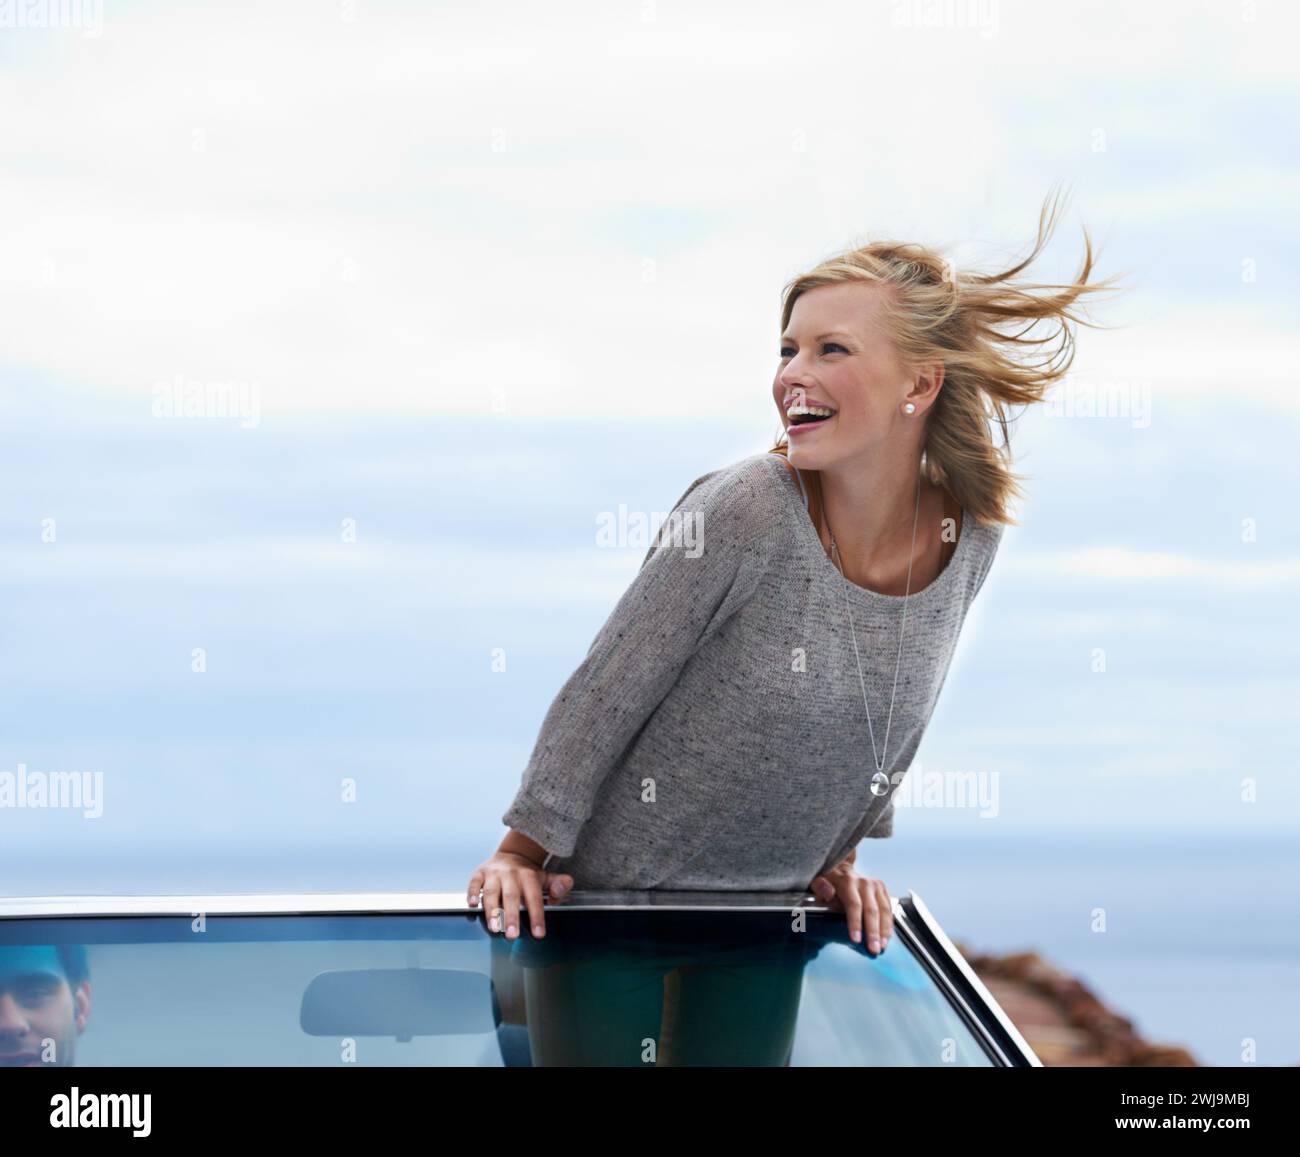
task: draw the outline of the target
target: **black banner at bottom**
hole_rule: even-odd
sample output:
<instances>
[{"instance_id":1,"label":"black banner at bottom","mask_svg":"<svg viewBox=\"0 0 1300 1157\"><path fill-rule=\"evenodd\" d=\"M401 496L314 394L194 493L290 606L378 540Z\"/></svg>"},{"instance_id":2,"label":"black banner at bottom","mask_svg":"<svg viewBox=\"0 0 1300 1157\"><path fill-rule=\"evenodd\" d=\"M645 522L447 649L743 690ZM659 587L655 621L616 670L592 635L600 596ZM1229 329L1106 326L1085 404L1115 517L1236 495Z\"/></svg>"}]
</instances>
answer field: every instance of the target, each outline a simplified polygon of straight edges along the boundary
<instances>
[{"instance_id":1,"label":"black banner at bottom","mask_svg":"<svg viewBox=\"0 0 1300 1157\"><path fill-rule=\"evenodd\" d=\"M1261 1139L1287 1128L1300 1074L1298 1068L1063 1068L719 1069L630 1071L625 1069L340 1068L71 1068L11 1072L0 1095L7 1147L61 1133L98 1139L109 1133L143 1142L263 1140L273 1136L336 1143L414 1131L436 1143L443 1129L538 1130L589 1129L593 1120L611 1119L629 1131L628 1140L666 1128L678 1136L696 1127L670 1115L678 1107L704 1111L720 1129L761 1125L768 1116L795 1130L803 1113L827 1126L838 1118L849 1133L879 1139L1032 1135L1040 1141L1102 1139L1121 1133L1195 1135L1243 1134Z\"/></svg>"}]
</instances>

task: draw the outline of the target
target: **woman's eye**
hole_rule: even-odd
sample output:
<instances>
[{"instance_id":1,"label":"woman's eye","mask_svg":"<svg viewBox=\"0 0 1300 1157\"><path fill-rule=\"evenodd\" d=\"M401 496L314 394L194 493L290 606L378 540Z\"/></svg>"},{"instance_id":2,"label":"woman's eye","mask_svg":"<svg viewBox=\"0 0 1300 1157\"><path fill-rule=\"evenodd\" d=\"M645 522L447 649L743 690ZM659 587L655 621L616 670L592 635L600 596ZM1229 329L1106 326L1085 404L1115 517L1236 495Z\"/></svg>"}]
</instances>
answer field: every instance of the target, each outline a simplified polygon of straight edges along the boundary
<instances>
[{"instance_id":1,"label":"woman's eye","mask_svg":"<svg viewBox=\"0 0 1300 1157\"><path fill-rule=\"evenodd\" d=\"M848 353L847 349L838 343L824 343L823 347L823 351L837 350L840 352ZM794 350L790 347L782 347L780 351L781 358L785 359L793 356Z\"/></svg>"}]
</instances>

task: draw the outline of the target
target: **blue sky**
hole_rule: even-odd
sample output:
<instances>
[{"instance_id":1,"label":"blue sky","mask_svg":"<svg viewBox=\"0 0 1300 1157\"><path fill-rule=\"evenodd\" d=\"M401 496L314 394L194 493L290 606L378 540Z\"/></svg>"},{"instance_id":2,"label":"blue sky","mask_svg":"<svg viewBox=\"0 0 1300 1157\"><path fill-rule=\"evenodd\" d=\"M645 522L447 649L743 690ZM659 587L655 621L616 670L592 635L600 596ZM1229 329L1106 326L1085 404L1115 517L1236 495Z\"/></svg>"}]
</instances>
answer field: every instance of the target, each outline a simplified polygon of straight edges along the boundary
<instances>
[{"instance_id":1,"label":"blue sky","mask_svg":"<svg viewBox=\"0 0 1300 1157\"><path fill-rule=\"evenodd\" d=\"M643 550L596 547L600 511L666 511L695 476L769 446L781 285L807 265L856 238L898 236L951 246L959 264L989 265L1024 252L1051 182L1067 180L1074 196L1040 273L1073 273L1085 222L1101 246L1101 273L1127 271L1129 292L1093 312L1113 330L1082 330L1068 398L1111 392L1149 406L1149 417L1025 414L1013 431L1027 495L971 616L915 769L996 772L1008 836L1097 829L1140 835L1298 833L1295 709L1300 541L1290 506L1297 489L1297 82L1290 54L1298 18L1282 5L1090 6L1086 17L1003 2L984 26L898 27L902 7L665 4L549 9L481 7L107 4L100 36L72 28L0 29L0 101L24 112L0 123L0 584L0 768L103 772L104 816L0 809L0 891L15 893L343 881L377 863L395 885L454 888L491 847L546 708L634 574ZM154 417L155 386L175 381L246 386L259 400L256 420ZM896 830L937 839L980 820L957 809L917 809ZM338 802L343 778L357 780L357 803Z\"/></svg>"}]
</instances>

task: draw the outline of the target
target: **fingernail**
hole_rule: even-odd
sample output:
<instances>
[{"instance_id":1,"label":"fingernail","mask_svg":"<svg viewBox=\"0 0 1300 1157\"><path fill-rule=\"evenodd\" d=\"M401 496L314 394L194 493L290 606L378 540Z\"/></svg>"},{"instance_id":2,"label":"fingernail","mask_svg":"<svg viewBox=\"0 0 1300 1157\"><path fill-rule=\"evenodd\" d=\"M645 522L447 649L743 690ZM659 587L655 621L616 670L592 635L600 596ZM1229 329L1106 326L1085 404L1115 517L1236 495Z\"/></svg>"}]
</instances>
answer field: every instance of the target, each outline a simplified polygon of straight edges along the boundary
<instances>
[{"instance_id":1,"label":"fingernail","mask_svg":"<svg viewBox=\"0 0 1300 1157\"><path fill-rule=\"evenodd\" d=\"M870 941L870 947L873 952L880 952L880 943L878 939L873 937Z\"/></svg>"},{"instance_id":2,"label":"fingernail","mask_svg":"<svg viewBox=\"0 0 1300 1157\"><path fill-rule=\"evenodd\" d=\"M507 936L517 936L518 932L516 926L512 924L508 926L507 932Z\"/></svg>"},{"instance_id":3,"label":"fingernail","mask_svg":"<svg viewBox=\"0 0 1300 1157\"><path fill-rule=\"evenodd\" d=\"M489 926L492 932L499 932L499 924L497 916L490 917Z\"/></svg>"},{"instance_id":4,"label":"fingernail","mask_svg":"<svg viewBox=\"0 0 1300 1157\"><path fill-rule=\"evenodd\" d=\"M857 929L853 929L851 932L851 939L856 942L861 939L861 932Z\"/></svg>"},{"instance_id":5,"label":"fingernail","mask_svg":"<svg viewBox=\"0 0 1300 1157\"><path fill-rule=\"evenodd\" d=\"M533 926L533 932L535 936L540 937L543 935L544 931L543 926L539 924Z\"/></svg>"}]
</instances>

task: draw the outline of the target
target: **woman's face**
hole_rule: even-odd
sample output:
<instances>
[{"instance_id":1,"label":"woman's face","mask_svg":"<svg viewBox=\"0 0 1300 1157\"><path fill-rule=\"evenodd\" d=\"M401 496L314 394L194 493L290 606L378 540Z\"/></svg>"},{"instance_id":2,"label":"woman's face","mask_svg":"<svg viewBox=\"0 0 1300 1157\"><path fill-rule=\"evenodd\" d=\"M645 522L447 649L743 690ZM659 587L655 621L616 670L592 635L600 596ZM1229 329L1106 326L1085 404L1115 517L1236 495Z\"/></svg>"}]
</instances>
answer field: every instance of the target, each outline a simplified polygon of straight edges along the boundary
<instances>
[{"instance_id":1,"label":"woman's face","mask_svg":"<svg viewBox=\"0 0 1300 1157\"><path fill-rule=\"evenodd\" d=\"M819 286L802 294L794 304L788 328L781 338L780 360L773 386L773 397L788 433L790 462L804 469L822 470L841 462L868 454L891 435L895 423L905 419L899 409L912 386L911 378L900 365L880 314L880 289L864 282ZM787 411L801 396L808 405L834 409L832 418L800 426L792 423Z\"/></svg>"}]
</instances>

